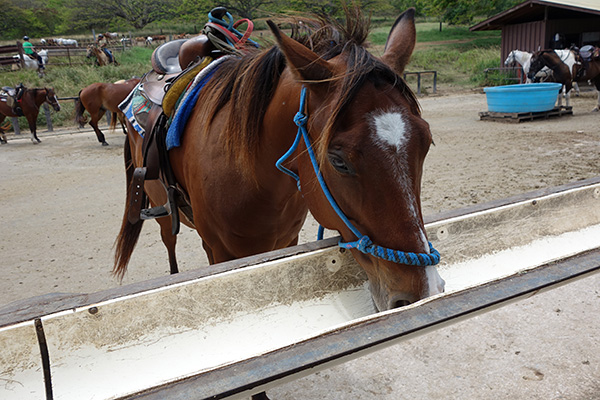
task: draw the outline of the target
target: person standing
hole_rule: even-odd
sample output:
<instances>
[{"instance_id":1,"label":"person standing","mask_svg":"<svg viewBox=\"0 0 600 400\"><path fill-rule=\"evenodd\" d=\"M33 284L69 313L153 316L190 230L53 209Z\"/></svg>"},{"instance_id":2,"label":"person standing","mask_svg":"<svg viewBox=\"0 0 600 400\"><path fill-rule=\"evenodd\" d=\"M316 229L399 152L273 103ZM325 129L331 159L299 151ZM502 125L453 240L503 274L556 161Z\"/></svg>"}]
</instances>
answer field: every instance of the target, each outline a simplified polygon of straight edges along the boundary
<instances>
[{"instance_id":1,"label":"person standing","mask_svg":"<svg viewBox=\"0 0 600 400\"><path fill-rule=\"evenodd\" d=\"M43 70L45 68L42 57L35 51L35 49L28 36L24 36L22 41L24 41L22 45L24 53L29 56L33 58L37 59L38 63L39 69Z\"/></svg>"}]
</instances>

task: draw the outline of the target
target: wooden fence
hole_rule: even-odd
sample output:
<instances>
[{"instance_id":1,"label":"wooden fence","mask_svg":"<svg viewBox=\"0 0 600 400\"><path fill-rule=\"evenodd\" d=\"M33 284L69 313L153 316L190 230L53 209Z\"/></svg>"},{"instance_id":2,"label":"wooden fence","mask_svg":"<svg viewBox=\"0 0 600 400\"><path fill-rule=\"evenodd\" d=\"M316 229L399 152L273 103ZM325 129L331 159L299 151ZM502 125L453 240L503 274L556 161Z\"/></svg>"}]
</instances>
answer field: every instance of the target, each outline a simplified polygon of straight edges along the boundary
<instances>
[{"instance_id":1,"label":"wooden fence","mask_svg":"<svg viewBox=\"0 0 600 400\"><path fill-rule=\"evenodd\" d=\"M17 41L15 45L0 46L0 66L11 65L19 64L23 69L24 65L24 55L21 43ZM19 59L14 57L15 53L19 55ZM7 57L6 54L10 54Z\"/></svg>"}]
</instances>

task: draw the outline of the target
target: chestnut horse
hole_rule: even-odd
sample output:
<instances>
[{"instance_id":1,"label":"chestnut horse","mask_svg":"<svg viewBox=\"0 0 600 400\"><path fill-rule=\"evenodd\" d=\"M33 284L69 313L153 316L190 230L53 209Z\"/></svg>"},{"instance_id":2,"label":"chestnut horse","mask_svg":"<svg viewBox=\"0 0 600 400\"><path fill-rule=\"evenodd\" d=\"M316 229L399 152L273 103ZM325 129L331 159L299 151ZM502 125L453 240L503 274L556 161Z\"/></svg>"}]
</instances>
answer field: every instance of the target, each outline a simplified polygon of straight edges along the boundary
<instances>
[{"instance_id":1,"label":"chestnut horse","mask_svg":"<svg viewBox=\"0 0 600 400\"><path fill-rule=\"evenodd\" d=\"M119 120L123 129L124 133L126 133L124 114L119 110L118 106L127 96L140 80L139 78L132 78L124 82L108 83L94 83L81 90L78 97L75 102L75 122L78 123L80 128L83 128L87 120L84 116L86 109L90 115L89 125L93 127L99 142L106 147L108 144L102 131L98 128L98 123L107 111L112 112L111 119L110 130L115 128L117 119Z\"/></svg>"},{"instance_id":2,"label":"chestnut horse","mask_svg":"<svg viewBox=\"0 0 600 400\"><path fill-rule=\"evenodd\" d=\"M381 59L371 55L364 46L370 24L357 7L346 9L346 24L324 21L309 35L306 28L311 22L303 19L293 38L286 35L270 20L269 24L278 44L265 50L250 50L242 56L231 56L223 60L203 88L185 126L180 146L169 150L169 157L177 183L187 195L193 212L193 218L182 217L182 223L197 229L211 264L295 245L308 210L324 228L340 231L342 239L341 246L349 249L368 275L372 296L378 309L385 310L408 304L443 291L444 284L435 266L440 256L426 239L420 201L423 163L432 141L429 125L422 118L416 97L401 76L415 46L414 9L406 10L393 24ZM116 245L114 274L123 277L144 220L131 223L128 218L131 194L128 190L127 206ZM142 139L128 122L128 138L124 148L128 184L132 182L133 168L142 166ZM178 271L175 253L176 237L172 234L170 218L158 218L162 239L167 248L172 273ZM145 181L144 190L153 206L166 203L165 189L160 181ZM298 183L276 168L276 162L280 168L298 179Z\"/></svg>"},{"instance_id":3,"label":"chestnut horse","mask_svg":"<svg viewBox=\"0 0 600 400\"><path fill-rule=\"evenodd\" d=\"M598 99L597 104L593 111L598 111L600 108L600 60L585 61L581 64L575 60L575 53L570 50L567 57L562 57L553 50L542 50L533 54L530 65L529 78L533 77L539 71L545 67L550 68L553 72L555 82L562 83L566 94L566 104L569 105L569 93L573 86L573 82L579 82L592 81L598 92ZM559 107L561 104L561 98L559 95Z\"/></svg>"},{"instance_id":4,"label":"chestnut horse","mask_svg":"<svg viewBox=\"0 0 600 400\"><path fill-rule=\"evenodd\" d=\"M26 88L22 96L20 105L24 115L28 122L29 128L31 132L31 141L36 144L42 141L37 136L37 119L39 112L40 106L45 102L52 106L55 111L60 111L60 106L56 95L53 88ZM4 121L6 117L17 117L11 107L7 106L5 102L0 102L0 124ZM0 130L0 137L2 142L6 143L5 131Z\"/></svg>"}]
</instances>

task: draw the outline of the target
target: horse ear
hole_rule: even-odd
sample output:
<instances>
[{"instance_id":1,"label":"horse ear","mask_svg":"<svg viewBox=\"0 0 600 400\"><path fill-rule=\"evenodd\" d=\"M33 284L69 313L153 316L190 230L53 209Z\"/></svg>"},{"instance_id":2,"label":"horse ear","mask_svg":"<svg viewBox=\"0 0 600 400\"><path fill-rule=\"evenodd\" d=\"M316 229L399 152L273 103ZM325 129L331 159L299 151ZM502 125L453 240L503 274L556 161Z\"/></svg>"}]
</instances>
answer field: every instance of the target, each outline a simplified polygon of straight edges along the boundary
<instances>
[{"instance_id":1,"label":"horse ear","mask_svg":"<svg viewBox=\"0 0 600 400\"><path fill-rule=\"evenodd\" d=\"M416 40L416 32L414 20L415 8L409 8L397 18L391 29L387 39L382 60L389 66L400 76L403 72L405 67L409 60L414 48Z\"/></svg>"},{"instance_id":2,"label":"horse ear","mask_svg":"<svg viewBox=\"0 0 600 400\"><path fill-rule=\"evenodd\" d=\"M325 81L330 79L333 75L333 71L328 62L306 47L295 40L285 35L281 31L273 21L269 20L267 22L288 62L288 64L300 79L304 81Z\"/></svg>"}]
</instances>

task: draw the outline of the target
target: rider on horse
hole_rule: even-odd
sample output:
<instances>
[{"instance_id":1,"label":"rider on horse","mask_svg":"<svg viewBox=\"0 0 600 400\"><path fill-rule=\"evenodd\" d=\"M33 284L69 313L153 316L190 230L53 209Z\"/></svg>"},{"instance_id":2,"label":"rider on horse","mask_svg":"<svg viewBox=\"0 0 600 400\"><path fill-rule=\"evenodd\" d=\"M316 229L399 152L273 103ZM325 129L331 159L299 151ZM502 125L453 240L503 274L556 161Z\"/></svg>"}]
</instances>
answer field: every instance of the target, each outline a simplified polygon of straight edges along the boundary
<instances>
[{"instance_id":1,"label":"rider on horse","mask_svg":"<svg viewBox=\"0 0 600 400\"><path fill-rule=\"evenodd\" d=\"M23 39L24 43L22 45L24 53L32 58L37 59L39 68L41 70L45 69L45 66L44 66L42 57L35 51L35 49L28 36L24 36Z\"/></svg>"},{"instance_id":2,"label":"rider on horse","mask_svg":"<svg viewBox=\"0 0 600 400\"><path fill-rule=\"evenodd\" d=\"M106 38L103 34L98 34L97 43L98 46L106 55L108 57L109 63L113 63L114 59L111 51L107 48L108 42Z\"/></svg>"}]
</instances>

